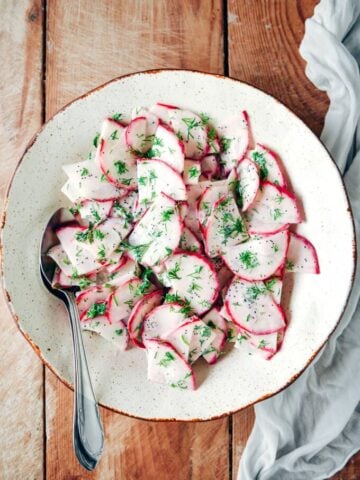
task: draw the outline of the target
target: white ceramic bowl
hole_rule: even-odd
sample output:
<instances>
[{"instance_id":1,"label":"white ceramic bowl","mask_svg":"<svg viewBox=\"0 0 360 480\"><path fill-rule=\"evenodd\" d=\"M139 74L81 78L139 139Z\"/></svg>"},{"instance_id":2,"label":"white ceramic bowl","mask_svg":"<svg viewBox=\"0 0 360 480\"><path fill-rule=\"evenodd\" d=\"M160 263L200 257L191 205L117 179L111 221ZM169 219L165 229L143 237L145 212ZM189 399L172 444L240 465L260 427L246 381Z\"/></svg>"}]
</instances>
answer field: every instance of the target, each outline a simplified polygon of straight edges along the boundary
<instances>
[{"instance_id":1,"label":"white ceramic bowl","mask_svg":"<svg viewBox=\"0 0 360 480\"><path fill-rule=\"evenodd\" d=\"M46 291L39 278L38 251L42 231L52 212L66 203L59 190L65 179L60 166L85 158L94 135L104 117L117 112L130 113L133 106L150 104L160 101L207 113L216 120L244 109L248 111L254 138L275 150L283 160L294 190L303 204L306 220L297 230L308 237L317 248L321 270L321 275L287 275L283 303L289 322L282 349L270 362L252 357L235 348L211 368L203 364L196 371L201 384L195 392L181 391L147 381L145 353L135 348L120 354L114 346L96 335L85 333L84 338L96 394L101 404L122 413L146 419L206 420L234 412L275 393L289 385L311 361L327 340L337 324L344 309L352 285L354 270L354 231L351 213L344 187L336 166L319 140L296 116L274 98L251 86L231 79L197 72L168 70L139 73L117 79L93 91L70 104L51 119L30 144L19 164L10 186L2 233L4 287L9 306L20 329L46 364L69 386L72 382L72 347L69 328L63 305Z\"/></svg>"}]
</instances>

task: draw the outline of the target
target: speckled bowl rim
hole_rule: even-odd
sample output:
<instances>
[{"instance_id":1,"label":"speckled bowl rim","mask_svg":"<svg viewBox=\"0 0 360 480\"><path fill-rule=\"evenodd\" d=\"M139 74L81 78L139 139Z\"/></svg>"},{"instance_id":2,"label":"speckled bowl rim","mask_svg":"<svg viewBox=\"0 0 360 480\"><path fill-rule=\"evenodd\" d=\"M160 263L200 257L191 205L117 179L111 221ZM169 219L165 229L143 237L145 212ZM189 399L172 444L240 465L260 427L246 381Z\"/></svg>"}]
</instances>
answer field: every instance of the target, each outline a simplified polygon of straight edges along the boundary
<instances>
[{"instance_id":1,"label":"speckled bowl rim","mask_svg":"<svg viewBox=\"0 0 360 480\"><path fill-rule=\"evenodd\" d=\"M45 122L31 139L27 145L17 164L6 189L5 198L0 228L0 268L1 284L7 305L16 325L21 333L29 343L42 362L53 372L60 381L70 389L74 391L74 386L57 372L56 368L46 360L40 348L23 329L20 324L20 320L14 308L10 295L5 286L4 263L4 254L3 235L6 222L7 209L9 197L13 181L22 162L28 151L33 145L42 131L46 128L47 124L53 120L55 116L64 111L74 103L87 97L111 84L132 76L148 74L158 74L164 72L190 72L207 76L216 77L228 81L243 84L270 97L295 116L302 124L311 136L313 136L327 153L337 171L348 205L347 211L351 219L352 227L353 265L350 284L348 294L341 313L334 327L320 347L311 355L303 368L289 379L282 387L265 395L254 401L237 409L223 413L223 414L204 419L192 418L194 419L158 418L145 418L133 415L110 406L99 402L99 405L110 411L124 415L128 417L146 421L191 423L192 422L205 422L227 417L274 396L289 387L310 365L318 355L336 329L345 311L354 284L357 260L357 243L356 239L354 218L348 194L338 166L329 151L323 143L298 115L274 96L257 87L247 82L223 75L211 73L190 69L182 69L165 68L133 72L117 77L87 92L68 103L60 109Z\"/></svg>"}]
</instances>

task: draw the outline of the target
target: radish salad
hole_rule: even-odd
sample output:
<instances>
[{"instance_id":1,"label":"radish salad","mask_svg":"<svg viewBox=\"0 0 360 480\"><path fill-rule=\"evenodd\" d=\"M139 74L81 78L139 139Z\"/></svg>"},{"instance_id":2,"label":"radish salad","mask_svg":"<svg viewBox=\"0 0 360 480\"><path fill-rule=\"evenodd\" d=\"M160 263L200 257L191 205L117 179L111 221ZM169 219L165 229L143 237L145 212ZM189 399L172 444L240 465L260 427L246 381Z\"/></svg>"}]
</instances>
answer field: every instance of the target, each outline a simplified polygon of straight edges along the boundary
<instances>
[{"instance_id":1,"label":"radish salad","mask_svg":"<svg viewBox=\"0 0 360 480\"><path fill-rule=\"evenodd\" d=\"M68 178L61 190L70 201L74 221L61 225L56 232L60 243L47 252L58 264L52 284L60 288L78 286L77 303L82 328L100 335L123 351L131 347L146 351L149 380L182 389L196 389L196 380L193 366L200 358L213 365L232 342L249 354L269 360L279 349L285 334L287 322L281 303L283 279L290 273L320 273L315 249L309 240L291 230L289 226L303 222L302 212L277 155L266 146L251 139L248 113L242 112L215 124L208 115L161 103L134 109L129 122L123 122L121 113L105 119L86 160L62 167Z\"/></svg>"}]
</instances>

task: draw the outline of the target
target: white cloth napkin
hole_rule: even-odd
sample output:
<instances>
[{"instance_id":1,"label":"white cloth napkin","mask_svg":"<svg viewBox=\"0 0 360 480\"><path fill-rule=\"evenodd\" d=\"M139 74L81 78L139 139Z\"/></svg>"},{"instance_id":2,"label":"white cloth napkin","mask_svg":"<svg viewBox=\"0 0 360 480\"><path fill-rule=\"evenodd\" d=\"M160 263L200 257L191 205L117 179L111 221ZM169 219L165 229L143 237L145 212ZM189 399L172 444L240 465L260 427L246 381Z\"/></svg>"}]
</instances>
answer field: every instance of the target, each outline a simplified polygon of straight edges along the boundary
<instances>
[{"instance_id":1,"label":"white cloth napkin","mask_svg":"<svg viewBox=\"0 0 360 480\"><path fill-rule=\"evenodd\" d=\"M297 381L285 391L255 407L256 421L241 461L238 480L317 480L329 478L344 466L347 461L360 447L360 270L358 261L355 283L346 311L337 329L322 353ZM360 77L359 73L360 53L360 0L322 0L315 10L314 16L306 22L305 35L299 51L307 63L306 75L319 89L327 91L331 102L321 137L335 159L344 178L354 214L358 240L360 229Z\"/></svg>"}]
</instances>

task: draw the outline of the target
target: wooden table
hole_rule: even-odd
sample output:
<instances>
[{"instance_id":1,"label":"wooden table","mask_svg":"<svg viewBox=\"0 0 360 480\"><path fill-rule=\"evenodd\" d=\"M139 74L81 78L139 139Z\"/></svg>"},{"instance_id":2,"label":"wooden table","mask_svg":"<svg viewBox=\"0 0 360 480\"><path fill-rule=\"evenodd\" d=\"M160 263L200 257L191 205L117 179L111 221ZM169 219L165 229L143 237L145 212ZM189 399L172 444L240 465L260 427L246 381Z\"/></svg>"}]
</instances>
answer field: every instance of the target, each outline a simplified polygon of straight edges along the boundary
<instances>
[{"instance_id":1,"label":"wooden table","mask_svg":"<svg viewBox=\"0 0 360 480\"><path fill-rule=\"evenodd\" d=\"M249 82L274 95L295 111L319 135L328 104L326 96L314 88L304 74L304 64L297 51L304 32L304 20L312 15L316 0L32 0L0 0L0 56L2 63L1 87L0 184L2 194L20 156L29 140L39 127L61 107L83 93L115 77L134 71L166 67L195 69L229 75ZM252 407L229 418L203 423L156 423L135 420L101 409L107 438L105 452L96 472L87 473L78 465L72 450L72 394L41 362L17 330L2 299L0 321L2 336L2 351L0 369L0 479L89 479L230 480L236 476L239 461L254 420ZM360 455L335 479L354 479L360 476Z\"/></svg>"}]
</instances>

